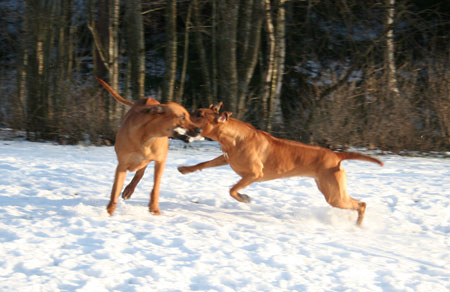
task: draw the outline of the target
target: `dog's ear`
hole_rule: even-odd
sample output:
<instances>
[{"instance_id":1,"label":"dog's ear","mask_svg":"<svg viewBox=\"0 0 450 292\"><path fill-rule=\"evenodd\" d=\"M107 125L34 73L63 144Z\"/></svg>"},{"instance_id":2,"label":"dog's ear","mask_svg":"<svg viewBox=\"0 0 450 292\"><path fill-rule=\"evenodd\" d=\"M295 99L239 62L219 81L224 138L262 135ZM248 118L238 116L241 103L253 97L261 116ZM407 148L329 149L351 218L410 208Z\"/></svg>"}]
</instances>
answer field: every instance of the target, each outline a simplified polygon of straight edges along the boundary
<instances>
[{"instance_id":1,"label":"dog's ear","mask_svg":"<svg viewBox=\"0 0 450 292\"><path fill-rule=\"evenodd\" d=\"M209 107L209 109L214 110L212 111L216 114L219 114L220 110L222 107L223 106L223 102L219 102L219 103L215 105L211 104Z\"/></svg>"},{"instance_id":2,"label":"dog's ear","mask_svg":"<svg viewBox=\"0 0 450 292\"><path fill-rule=\"evenodd\" d=\"M141 113L152 114L161 114L165 112L165 107L161 105L152 105L150 106L146 106L140 110Z\"/></svg>"},{"instance_id":3,"label":"dog's ear","mask_svg":"<svg viewBox=\"0 0 450 292\"><path fill-rule=\"evenodd\" d=\"M229 120L229 119L232 114L231 112L223 112L217 120L219 123L223 123Z\"/></svg>"},{"instance_id":4,"label":"dog's ear","mask_svg":"<svg viewBox=\"0 0 450 292\"><path fill-rule=\"evenodd\" d=\"M158 101L153 98L149 97L147 97L146 100L145 104L148 105L153 105L160 104Z\"/></svg>"}]
</instances>

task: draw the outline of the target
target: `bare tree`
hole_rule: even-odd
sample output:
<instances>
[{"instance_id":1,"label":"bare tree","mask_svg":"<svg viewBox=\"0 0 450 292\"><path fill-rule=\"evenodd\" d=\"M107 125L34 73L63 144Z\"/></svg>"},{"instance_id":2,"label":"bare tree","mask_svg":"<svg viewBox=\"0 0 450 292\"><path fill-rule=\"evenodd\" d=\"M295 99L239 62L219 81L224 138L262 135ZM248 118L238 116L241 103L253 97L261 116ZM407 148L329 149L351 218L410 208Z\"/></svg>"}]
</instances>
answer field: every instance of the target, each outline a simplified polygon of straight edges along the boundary
<instances>
[{"instance_id":1,"label":"bare tree","mask_svg":"<svg viewBox=\"0 0 450 292\"><path fill-rule=\"evenodd\" d=\"M109 0L109 14L108 37L108 55L109 71L108 70L109 79L108 77L110 83L113 88L118 89L119 81L119 27L120 5L120 0Z\"/></svg>"},{"instance_id":2,"label":"bare tree","mask_svg":"<svg viewBox=\"0 0 450 292\"><path fill-rule=\"evenodd\" d=\"M72 25L72 0L67 0L69 1L56 2L56 18L58 30L57 34L58 44L57 42L56 67L56 74L53 75L54 81L52 82L55 87L52 93L52 100L54 115L54 122L58 128L64 121L65 117L67 114L66 110L67 98L71 83L66 81L71 79L74 61L73 58L73 40L74 28Z\"/></svg>"},{"instance_id":3,"label":"bare tree","mask_svg":"<svg viewBox=\"0 0 450 292\"><path fill-rule=\"evenodd\" d=\"M164 98L200 108L222 99L235 117L248 121L256 126L283 136L329 146L344 145L374 145L383 149L426 148L443 149L449 145L448 38L450 8L441 1L434 6L427 2L415 0L320 1L258 0L194 0L190 1L162 0L149 1L135 0L125 1L115 0L59 1L38 0L34 1L0 1L0 59L2 78L0 87L6 88L0 109L0 124L15 119L9 126L26 129L30 138L55 138L63 133L73 133L79 139L86 130L104 142L113 137L119 112L110 97L89 82L93 74L103 78L119 91L119 78L125 78L121 92L130 90L133 100L144 95L144 80L152 93L162 90ZM145 60L151 69L145 77ZM121 6L126 9L122 20L120 12ZM144 13L152 13L142 23ZM120 63L120 57L127 57L126 62ZM15 75L15 85L8 79Z\"/></svg>"},{"instance_id":4,"label":"bare tree","mask_svg":"<svg viewBox=\"0 0 450 292\"><path fill-rule=\"evenodd\" d=\"M385 20L386 47L385 54L385 69L387 73L387 85L390 93L394 95L395 98L399 93L397 82L396 72L395 55L395 46L394 31L395 7L395 0L385 0L386 9Z\"/></svg>"},{"instance_id":5,"label":"bare tree","mask_svg":"<svg viewBox=\"0 0 450 292\"><path fill-rule=\"evenodd\" d=\"M172 101L174 97L175 83L176 78L177 58L177 24L176 20L177 16L177 0L167 0L166 9L166 46L165 69L165 77L164 82L163 97L162 97L164 101Z\"/></svg>"},{"instance_id":6,"label":"bare tree","mask_svg":"<svg viewBox=\"0 0 450 292\"><path fill-rule=\"evenodd\" d=\"M281 113L280 106L280 100L285 54L285 9L284 5L287 0L280 0L277 2L276 23L273 19L272 14L272 9L270 0L265 0L264 4L265 10L265 18L267 38L267 51L265 75L264 74L261 99L263 107L263 113L265 125L265 129L270 132L272 129L272 124L274 117L274 113L277 112L279 117Z\"/></svg>"},{"instance_id":7,"label":"bare tree","mask_svg":"<svg viewBox=\"0 0 450 292\"><path fill-rule=\"evenodd\" d=\"M26 122L28 115L26 95L26 89L27 85L26 83L28 70L27 69L28 67L29 49L25 42L29 39L31 42L31 37L29 32L27 31L30 26L29 22L32 20L25 16L27 16L29 12L27 5L24 4L25 7L24 12L23 23L23 27L26 32L23 38L21 41L23 45L19 46L18 57L16 61L17 75L16 80L17 93L17 97L13 104L20 109L22 118L16 120L21 120L19 124ZM26 124L22 126L26 127Z\"/></svg>"},{"instance_id":8,"label":"bare tree","mask_svg":"<svg viewBox=\"0 0 450 292\"><path fill-rule=\"evenodd\" d=\"M145 85L145 55L144 32L143 21L141 11L141 0L130 0L126 2L126 16L128 25L127 26L128 52L130 76L131 92L132 98L136 100L144 97Z\"/></svg>"},{"instance_id":9,"label":"bare tree","mask_svg":"<svg viewBox=\"0 0 450 292\"><path fill-rule=\"evenodd\" d=\"M238 65L239 76L238 99L237 117L240 118L244 117L245 111L245 106L248 102L249 88L251 81L253 77L258 60L258 53L261 47L261 33L264 16L263 10L264 6L264 2L260 0L250 0L245 2L242 8L241 27L238 36L238 43L240 44L239 53L240 51Z\"/></svg>"},{"instance_id":10,"label":"bare tree","mask_svg":"<svg viewBox=\"0 0 450 292\"><path fill-rule=\"evenodd\" d=\"M98 16L96 20L95 16L95 0L90 0L89 10L90 18L88 23L88 27L93 37L95 50L95 75L108 80L110 84L114 89L118 90L119 80L119 40L118 36L119 30L120 0L97 0L97 8ZM109 123L112 118L116 118L118 112L117 110L119 105L116 103L111 103L110 97L103 93L103 98L104 110L106 114L105 127L106 131L111 132Z\"/></svg>"},{"instance_id":11,"label":"bare tree","mask_svg":"<svg viewBox=\"0 0 450 292\"><path fill-rule=\"evenodd\" d=\"M225 108L232 111L237 114L238 81L237 64L237 30L239 6L240 1L233 0L218 1L218 21L217 25L218 47L218 65L220 69L218 77L219 78L220 94L225 103Z\"/></svg>"},{"instance_id":12,"label":"bare tree","mask_svg":"<svg viewBox=\"0 0 450 292\"><path fill-rule=\"evenodd\" d=\"M207 102L209 104L213 103L213 86L210 74L210 67L207 56L206 49L203 37L203 26L201 20L200 8L198 0L192 0L194 18L195 30L195 41L200 60L200 64L202 76L204 81L203 88L204 88ZM214 32L212 38L216 38ZM213 10L213 19L215 12ZM215 48L213 43L213 47L215 51ZM213 31L214 29L214 23L213 25Z\"/></svg>"},{"instance_id":13,"label":"bare tree","mask_svg":"<svg viewBox=\"0 0 450 292\"><path fill-rule=\"evenodd\" d=\"M184 45L183 60L180 79L180 84L175 96L174 101L181 104L182 102L182 97L184 93L184 89L186 78L186 74L189 56L189 48L190 38L189 38L191 27L192 27L191 18L193 3L192 1L189 6L186 18L185 25Z\"/></svg>"},{"instance_id":14,"label":"bare tree","mask_svg":"<svg viewBox=\"0 0 450 292\"><path fill-rule=\"evenodd\" d=\"M26 100L27 128L28 138L49 138L50 98L49 91L50 71L49 71L51 46L54 38L53 22L54 12L52 3L32 2L25 2L25 14L28 19L25 29L26 33L26 38L25 45L27 46L25 73ZM32 132L35 137L30 137ZM48 20L43 22L44 17Z\"/></svg>"},{"instance_id":15,"label":"bare tree","mask_svg":"<svg viewBox=\"0 0 450 292\"><path fill-rule=\"evenodd\" d=\"M58 135L58 128L63 122L66 105L66 98L70 84L67 80L71 78L73 59L71 14L71 1L60 2L36 1L26 1L24 5L24 27L25 37L22 41L21 63L18 67L17 83L19 100L23 104L26 123L25 127L29 138L52 138Z\"/></svg>"},{"instance_id":16,"label":"bare tree","mask_svg":"<svg viewBox=\"0 0 450 292\"><path fill-rule=\"evenodd\" d=\"M219 1L218 6L217 39L218 61L219 71L218 78L220 89L220 95L225 102L225 107L234 112L236 118L242 118L245 116L251 82L258 62L258 53L261 48L261 32L264 15L264 0L253 0L237 1L232 0L228 1Z\"/></svg>"}]
</instances>

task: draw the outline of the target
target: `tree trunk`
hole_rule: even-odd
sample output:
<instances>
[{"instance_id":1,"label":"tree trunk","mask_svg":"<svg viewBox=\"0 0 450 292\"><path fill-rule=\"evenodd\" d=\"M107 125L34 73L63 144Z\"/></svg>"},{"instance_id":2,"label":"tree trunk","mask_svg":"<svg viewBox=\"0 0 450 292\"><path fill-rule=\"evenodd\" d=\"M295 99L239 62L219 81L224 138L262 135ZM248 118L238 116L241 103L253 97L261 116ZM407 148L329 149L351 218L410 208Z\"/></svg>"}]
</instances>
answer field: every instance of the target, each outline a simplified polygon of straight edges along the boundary
<instances>
[{"instance_id":1,"label":"tree trunk","mask_svg":"<svg viewBox=\"0 0 450 292\"><path fill-rule=\"evenodd\" d=\"M240 57L240 61L238 62L239 76L238 101L237 118L242 118L245 114L245 106L247 102L247 98L250 82L253 76L258 59L258 52L260 49L260 45L262 24L264 17L263 9L264 5L264 0L249 0L244 7L240 35L239 43L242 44Z\"/></svg>"},{"instance_id":2,"label":"tree trunk","mask_svg":"<svg viewBox=\"0 0 450 292\"><path fill-rule=\"evenodd\" d=\"M167 0L166 15L166 34L167 38L166 45L165 72L165 76L163 94L163 101L172 101L174 96L175 82L176 78L177 56L177 38L176 23L177 11L176 0Z\"/></svg>"},{"instance_id":3,"label":"tree trunk","mask_svg":"<svg viewBox=\"0 0 450 292\"><path fill-rule=\"evenodd\" d=\"M265 0L264 6L265 8L265 17L267 40L267 52L266 69L265 74L263 78L263 87L261 99L262 103L263 113L263 118L266 130L268 128L270 123L271 118L271 106L272 102L271 89L271 84L274 73L275 51L275 34L272 16L270 0Z\"/></svg>"},{"instance_id":4,"label":"tree trunk","mask_svg":"<svg viewBox=\"0 0 450 292\"><path fill-rule=\"evenodd\" d=\"M272 77L269 107L269 118L267 121L266 127L267 131L272 132L273 122L281 124L282 113L281 112L281 104L280 100L284 69L285 59L285 49L286 45L285 34L285 6L286 0L279 0L278 4L277 17L275 40L276 41L274 61L274 71Z\"/></svg>"},{"instance_id":5,"label":"tree trunk","mask_svg":"<svg viewBox=\"0 0 450 292\"><path fill-rule=\"evenodd\" d=\"M90 21L88 23L88 27L92 34L95 49L94 60L94 71L96 76L108 80L109 84L116 90L118 90L119 78L119 60L118 37L119 24L120 0L97 0L97 12L98 16L96 22L94 21L95 17L94 1L89 2ZM111 124L111 120L118 117L120 113L118 109L120 105L116 102L112 102L110 97L106 93L102 93L102 101L105 117L103 126L105 134L109 139L113 140L114 132Z\"/></svg>"},{"instance_id":6,"label":"tree trunk","mask_svg":"<svg viewBox=\"0 0 450 292\"><path fill-rule=\"evenodd\" d=\"M130 0L126 2L126 15L128 26L128 32L127 36L129 45L128 48L129 67L132 99L137 100L144 97L145 85L145 55L144 32L141 10L141 0Z\"/></svg>"},{"instance_id":7,"label":"tree trunk","mask_svg":"<svg viewBox=\"0 0 450 292\"><path fill-rule=\"evenodd\" d=\"M120 0L110 0L109 5L109 13L108 36L108 48L109 76L109 80L110 84L113 88L118 89L119 73L118 59L119 57L118 40L119 22Z\"/></svg>"},{"instance_id":8,"label":"tree trunk","mask_svg":"<svg viewBox=\"0 0 450 292\"><path fill-rule=\"evenodd\" d=\"M212 102L217 102L218 94L218 82L217 61L217 4L216 0L212 0L212 38L211 42L212 48L211 56L212 62Z\"/></svg>"},{"instance_id":9,"label":"tree trunk","mask_svg":"<svg viewBox=\"0 0 450 292\"><path fill-rule=\"evenodd\" d=\"M54 125L59 128L64 123L64 119L66 115L66 105L68 93L71 84L66 80L70 80L73 62L72 53L73 53L72 44L72 40L73 30L71 21L72 15L72 0L62 1L58 7L56 15L59 15L58 20L58 47L56 59L56 71L53 77L55 80L53 94Z\"/></svg>"},{"instance_id":10,"label":"tree trunk","mask_svg":"<svg viewBox=\"0 0 450 292\"><path fill-rule=\"evenodd\" d=\"M26 82L28 78L28 70L29 48L28 44L31 40L31 35L28 29L30 26L29 22L32 21L27 17L29 12L28 4L24 3L24 14L23 27L25 32L22 41L22 46L20 46L20 57L17 61L17 100L13 107L20 109L22 118L21 123L24 128L26 128L27 124L28 117L26 89L27 89L27 84Z\"/></svg>"},{"instance_id":11,"label":"tree trunk","mask_svg":"<svg viewBox=\"0 0 450 292\"><path fill-rule=\"evenodd\" d=\"M191 2L189 6L186 18L185 28L185 32L184 37L185 35L184 43L183 62L181 72L180 81L180 85L176 93L175 102L182 104L182 97L184 93L184 89L186 76L187 67L189 55L188 56L189 50L189 35L192 24L191 23L191 18L193 2Z\"/></svg>"},{"instance_id":12,"label":"tree trunk","mask_svg":"<svg viewBox=\"0 0 450 292\"><path fill-rule=\"evenodd\" d=\"M195 37L196 45L198 52L200 60L200 64L202 75L203 76L205 93L208 105L213 103L212 92L212 88L211 80L206 51L204 44L201 30L202 24L201 24L198 0L193 0L192 4L193 4L194 15L195 31Z\"/></svg>"},{"instance_id":13,"label":"tree trunk","mask_svg":"<svg viewBox=\"0 0 450 292\"><path fill-rule=\"evenodd\" d=\"M107 80L108 77L109 65L108 57L105 45L107 41L108 33L107 29L108 25L108 4L107 0L89 0L89 16L88 27L92 35L93 39L94 75L102 79ZM107 130L110 118L109 106L110 102L110 97L105 91L101 91L99 100L98 101L98 109L104 115L103 128Z\"/></svg>"},{"instance_id":14,"label":"tree trunk","mask_svg":"<svg viewBox=\"0 0 450 292\"><path fill-rule=\"evenodd\" d=\"M220 95L224 101L224 107L238 115L237 108L238 84L237 61L236 49L237 25L239 6L239 1L236 0L218 1L219 18L218 27L218 54L220 65L219 77L220 81Z\"/></svg>"},{"instance_id":15,"label":"tree trunk","mask_svg":"<svg viewBox=\"0 0 450 292\"><path fill-rule=\"evenodd\" d=\"M109 77L108 79L112 88L119 90L119 41L118 37L119 31L120 1L121 0L110 0L109 5L109 15L108 38L108 55L109 69L108 73ZM117 102L112 102L108 104L110 106L109 110L112 118L117 118L119 105Z\"/></svg>"},{"instance_id":16,"label":"tree trunk","mask_svg":"<svg viewBox=\"0 0 450 292\"><path fill-rule=\"evenodd\" d=\"M270 0L265 0L265 15L267 39L267 45L266 70L264 74L261 99L263 109L264 127L269 133L271 131L275 118L281 118L281 109L280 100L285 58L285 4L286 0L279 0L277 3L276 24L274 25ZM281 123L281 119L275 122Z\"/></svg>"},{"instance_id":17,"label":"tree trunk","mask_svg":"<svg viewBox=\"0 0 450 292\"><path fill-rule=\"evenodd\" d=\"M108 4L107 0L97 0L97 6L95 6L96 0L89 0L89 16L88 27L92 35L93 39L93 46L94 54L93 52L94 62L94 75L103 79L107 79L107 73L109 69L109 64L107 52L105 48L105 45L107 41L108 34L107 30L108 24ZM96 13L98 17L95 17ZM97 14L96 10L99 12Z\"/></svg>"},{"instance_id":18,"label":"tree trunk","mask_svg":"<svg viewBox=\"0 0 450 292\"><path fill-rule=\"evenodd\" d=\"M395 53L394 26L395 6L395 0L386 0L386 12L385 25L386 39L385 62L385 66L387 74L387 83L389 91L395 98L399 93L397 82L396 74Z\"/></svg>"},{"instance_id":19,"label":"tree trunk","mask_svg":"<svg viewBox=\"0 0 450 292\"><path fill-rule=\"evenodd\" d=\"M33 139L49 138L49 121L50 117L49 88L50 84L49 79L50 74L52 74L52 70L49 70L51 46L53 42L54 35L53 24L53 8L52 3L33 3L25 2L25 14L28 19L25 29L27 50L26 75L26 84L27 132L28 138ZM30 137L32 132L35 137Z\"/></svg>"}]
</instances>

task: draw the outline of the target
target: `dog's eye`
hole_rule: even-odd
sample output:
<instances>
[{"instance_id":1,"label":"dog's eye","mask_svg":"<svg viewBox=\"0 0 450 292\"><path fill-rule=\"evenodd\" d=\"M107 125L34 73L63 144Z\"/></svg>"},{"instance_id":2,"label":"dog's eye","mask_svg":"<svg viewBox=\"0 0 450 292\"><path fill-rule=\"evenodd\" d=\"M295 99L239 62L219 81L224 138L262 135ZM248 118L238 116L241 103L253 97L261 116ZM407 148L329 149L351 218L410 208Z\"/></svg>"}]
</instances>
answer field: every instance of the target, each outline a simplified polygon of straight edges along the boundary
<instances>
[{"instance_id":1,"label":"dog's eye","mask_svg":"<svg viewBox=\"0 0 450 292\"><path fill-rule=\"evenodd\" d=\"M184 115L179 117L182 121L186 120L186 117Z\"/></svg>"}]
</instances>

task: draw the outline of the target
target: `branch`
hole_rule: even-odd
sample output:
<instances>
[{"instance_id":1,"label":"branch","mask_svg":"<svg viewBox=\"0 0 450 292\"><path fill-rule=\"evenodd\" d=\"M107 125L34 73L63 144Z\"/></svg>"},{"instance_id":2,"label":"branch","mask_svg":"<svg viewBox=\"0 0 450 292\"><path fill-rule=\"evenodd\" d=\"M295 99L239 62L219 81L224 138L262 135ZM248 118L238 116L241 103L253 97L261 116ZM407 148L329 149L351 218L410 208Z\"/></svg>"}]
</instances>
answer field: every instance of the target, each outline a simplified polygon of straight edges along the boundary
<instances>
[{"instance_id":1,"label":"branch","mask_svg":"<svg viewBox=\"0 0 450 292\"><path fill-rule=\"evenodd\" d=\"M157 8L151 9L141 12L141 15L143 15L153 12L158 11L164 9L164 7L159 7L161 8Z\"/></svg>"},{"instance_id":2,"label":"branch","mask_svg":"<svg viewBox=\"0 0 450 292\"><path fill-rule=\"evenodd\" d=\"M103 63L109 72L110 71L110 67L108 62L107 62L101 42L99 39L98 35L93 25L91 24L87 24L88 28L91 32L93 37L96 48Z\"/></svg>"}]
</instances>

